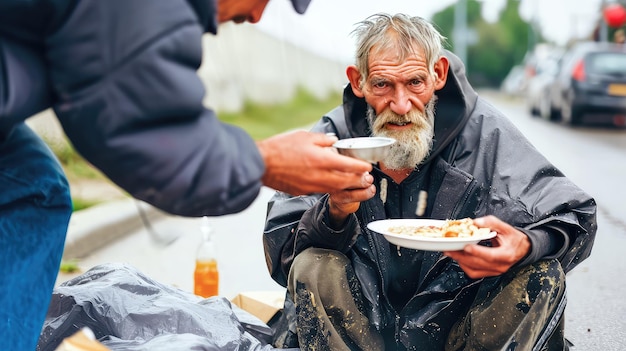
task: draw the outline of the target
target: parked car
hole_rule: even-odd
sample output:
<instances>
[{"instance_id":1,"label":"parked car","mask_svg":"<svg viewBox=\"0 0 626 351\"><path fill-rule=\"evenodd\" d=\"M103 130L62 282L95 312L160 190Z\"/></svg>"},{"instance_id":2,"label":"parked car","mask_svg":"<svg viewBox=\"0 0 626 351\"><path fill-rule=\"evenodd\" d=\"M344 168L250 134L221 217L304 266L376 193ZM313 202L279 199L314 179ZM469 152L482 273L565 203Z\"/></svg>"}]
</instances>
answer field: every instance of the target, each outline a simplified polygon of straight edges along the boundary
<instances>
[{"instance_id":1,"label":"parked car","mask_svg":"<svg viewBox=\"0 0 626 351\"><path fill-rule=\"evenodd\" d=\"M549 90L551 118L558 114L563 122L574 125L597 123L626 126L626 46L607 42L581 42L574 45L565 52L559 63L559 67L556 77L550 85Z\"/></svg>"},{"instance_id":2,"label":"parked car","mask_svg":"<svg viewBox=\"0 0 626 351\"><path fill-rule=\"evenodd\" d=\"M524 71L522 84L524 93L525 93L531 80L543 72L546 61L559 56L562 52L561 48L552 44L546 43L539 43L526 53L522 62L521 65Z\"/></svg>"},{"instance_id":3,"label":"parked car","mask_svg":"<svg viewBox=\"0 0 626 351\"><path fill-rule=\"evenodd\" d=\"M504 93L511 96L519 96L524 94L524 68L520 65L514 65L511 69L505 78L502 82L500 86L500 90Z\"/></svg>"},{"instance_id":4,"label":"parked car","mask_svg":"<svg viewBox=\"0 0 626 351\"><path fill-rule=\"evenodd\" d=\"M554 120L559 116L552 110L551 101L549 94L551 86L556 78L559 71L559 63L564 51L559 48L552 48L554 49L540 61L535 64L535 75L528 80L526 91L526 102L529 112L533 116L540 116L547 119Z\"/></svg>"}]
</instances>

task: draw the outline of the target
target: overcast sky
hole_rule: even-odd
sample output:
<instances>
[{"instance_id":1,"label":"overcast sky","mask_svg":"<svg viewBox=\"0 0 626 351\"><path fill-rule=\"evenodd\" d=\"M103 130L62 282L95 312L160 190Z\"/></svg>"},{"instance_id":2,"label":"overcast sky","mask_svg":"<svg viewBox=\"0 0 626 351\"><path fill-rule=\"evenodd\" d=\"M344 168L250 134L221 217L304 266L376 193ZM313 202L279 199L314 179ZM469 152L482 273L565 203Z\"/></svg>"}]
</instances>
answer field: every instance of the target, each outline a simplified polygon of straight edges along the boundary
<instances>
[{"instance_id":1,"label":"overcast sky","mask_svg":"<svg viewBox=\"0 0 626 351\"><path fill-rule=\"evenodd\" d=\"M325 56L344 61L352 61L354 46L350 33L356 23L377 12L386 12L391 13L402 12L430 19L433 14L457 1L453 0L312 0L305 15L298 15L293 9L289 0L271 0L261 21L256 26L279 37L302 45ZM572 38L587 37L601 14L597 12L602 0L521 0L521 15L526 19L535 18L547 38L561 44ZM483 0L484 15L486 19L493 20L506 0Z\"/></svg>"}]
</instances>

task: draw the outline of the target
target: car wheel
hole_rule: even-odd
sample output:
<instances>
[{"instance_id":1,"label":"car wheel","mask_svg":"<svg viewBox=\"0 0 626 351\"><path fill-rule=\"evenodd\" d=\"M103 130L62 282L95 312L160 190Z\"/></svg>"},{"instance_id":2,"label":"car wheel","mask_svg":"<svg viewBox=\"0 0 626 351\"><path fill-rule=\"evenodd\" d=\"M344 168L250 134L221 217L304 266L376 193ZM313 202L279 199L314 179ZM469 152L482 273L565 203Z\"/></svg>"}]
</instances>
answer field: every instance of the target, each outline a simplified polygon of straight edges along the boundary
<instances>
[{"instance_id":1,"label":"car wheel","mask_svg":"<svg viewBox=\"0 0 626 351\"><path fill-rule=\"evenodd\" d=\"M581 113L579 109L575 107L569 102L565 102L561 109L561 113L562 121L567 124L574 126L580 125Z\"/></svg>"},{"instance_id":2,"label":"car wheel","mask_svg":"<svg viewBox=\"0 0 626 351\"><path fill-rule=\"evenodd\" d=\"M533 106L529 108L529 112L532 117L536 117L539 116L539 112L537 108Z\"/></svg>"},{"instance_id":3,"label":"car wheel","mask_svg":"<svg viewBox=\"0 0 626 351\"><path fill-rule=\"evenodd\" d=\"M532 117L536 117L540 116L538 109L535 107L531 107L533 108L530 108L529 112L531 116Z\"/></svg>"},{"instance_id":4,"label":"car wheel","mask_svg":"<svg viewBox=\"0 0 626 351\"><path fill-rule=\"evenodd\" d=\"M550 121L554 119L553 112L550 101L546 98L544 97L539 100L539 114L543 119L550 120Z\"/></svg>"},{"instance_id":5,"label":"car wheel","mask_svg":"<svg viewBox=\"0 0 626 351\"><path fill-rule=\"evenodd\" d=\"M526 104L528 112L531 116L531 117L535 117L538 116L538 110L535 98L531 96L527 96L526 99Z\"/></svg>"}]
</instances>

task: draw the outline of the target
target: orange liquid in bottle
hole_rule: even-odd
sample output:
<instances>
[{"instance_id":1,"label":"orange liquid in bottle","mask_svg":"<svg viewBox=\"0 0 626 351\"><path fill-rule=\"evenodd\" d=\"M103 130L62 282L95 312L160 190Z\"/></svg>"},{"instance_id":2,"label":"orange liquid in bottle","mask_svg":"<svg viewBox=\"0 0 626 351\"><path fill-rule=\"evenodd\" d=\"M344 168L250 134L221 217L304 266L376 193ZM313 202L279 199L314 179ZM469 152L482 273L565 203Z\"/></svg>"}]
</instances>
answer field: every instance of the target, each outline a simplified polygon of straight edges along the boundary
<instances>
[{"instance_id":1,"label":"orange liquid in bottle","mask_svg":"<svg viewBox=\"0 0 626 351\"><path fill-rule=\"evenodd\" d=\"M196 267L194 273L194 292L195 294L206 298L218 295L219 279L219 275L217 267L217 260L211 260L209 261L196 261Z\"/></svg>"}]
</instances>

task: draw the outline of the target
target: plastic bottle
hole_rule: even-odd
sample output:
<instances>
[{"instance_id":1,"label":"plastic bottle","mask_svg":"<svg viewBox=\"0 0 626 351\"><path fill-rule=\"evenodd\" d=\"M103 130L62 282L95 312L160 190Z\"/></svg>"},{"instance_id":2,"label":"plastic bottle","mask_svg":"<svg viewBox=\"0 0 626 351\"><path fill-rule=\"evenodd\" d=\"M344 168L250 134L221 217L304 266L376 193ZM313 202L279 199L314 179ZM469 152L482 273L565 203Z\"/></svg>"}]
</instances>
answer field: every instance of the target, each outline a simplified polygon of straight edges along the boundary
<instances>
[{"instance_id":1,"label":"plastic bottle","mask_svg":"<svg viewBox=\"0 0 626 351\"><path fill-rule=\"evenodd\" d=\"M194 292L195 294L206 298L218 295L219 289L219 275L217 263L215 243L213 241L213 231L209 224L208 218L206 216L202 218L200 229L202 236L202 240L196 254L196 265L194 275Z\"/></svg>"}]
</instances>

